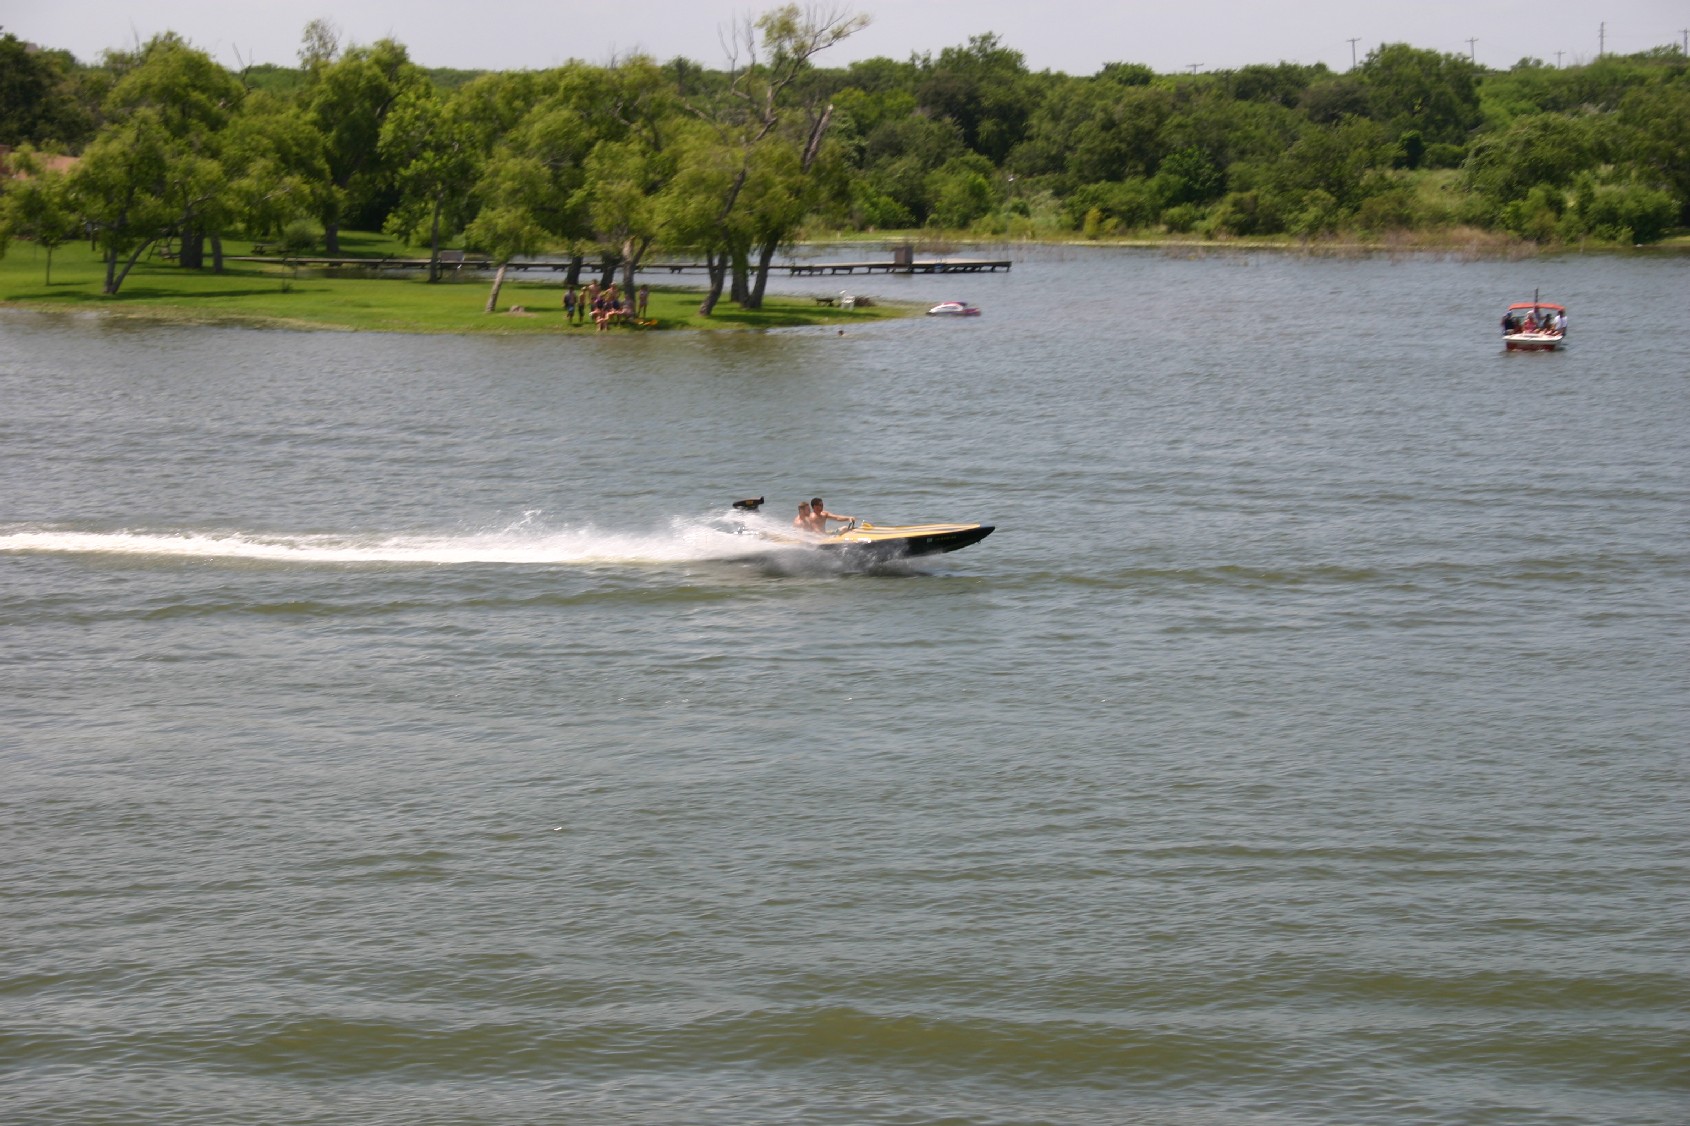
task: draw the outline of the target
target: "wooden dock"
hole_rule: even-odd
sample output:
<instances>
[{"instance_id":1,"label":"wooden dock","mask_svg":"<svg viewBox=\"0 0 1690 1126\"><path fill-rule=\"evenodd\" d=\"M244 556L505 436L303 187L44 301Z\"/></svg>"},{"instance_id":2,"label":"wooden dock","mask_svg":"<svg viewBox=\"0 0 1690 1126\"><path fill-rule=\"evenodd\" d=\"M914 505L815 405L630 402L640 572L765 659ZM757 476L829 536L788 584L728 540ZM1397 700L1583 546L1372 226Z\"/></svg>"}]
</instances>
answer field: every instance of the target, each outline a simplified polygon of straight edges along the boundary
<instances>
[{"instance_id":1,"label":"wooden dock","mask_svg":"<svg viewBox=\"0 0 1690 1126\"><path fill-rule=\"evenodd\" d=\"M942 274L1008 271L1013 263L1009 260L939 258L908 261L870 261L838 262L818 261L771 263L770 270L794 277L848 274ZM314 269L365 269L379 271L428 270L429 258L356 258L352 257L229 255L224 260ZM569 259L521 259L506 263L506 270L565 273L572 267ZM704 262L649 262L640 264L636 273L703 274L708 270ZM442 257L439 268L448 272L464 271L487 272L497 268L489 259L458 256ZM603 267L596 261L584 261L579 268L583 277L597 276Z\"/></svg>"}]
</instances>

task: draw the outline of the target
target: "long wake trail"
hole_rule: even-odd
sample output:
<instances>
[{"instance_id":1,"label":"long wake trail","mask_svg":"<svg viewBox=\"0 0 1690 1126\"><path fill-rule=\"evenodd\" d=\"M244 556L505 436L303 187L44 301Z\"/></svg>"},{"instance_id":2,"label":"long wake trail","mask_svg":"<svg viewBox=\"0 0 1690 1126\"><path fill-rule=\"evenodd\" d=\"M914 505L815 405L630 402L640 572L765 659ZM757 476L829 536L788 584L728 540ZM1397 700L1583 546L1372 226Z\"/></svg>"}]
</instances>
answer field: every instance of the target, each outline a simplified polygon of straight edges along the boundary
<instances>
[{"instance_id":1,"label":"long wake trail","mask_svg":"<svg viewBox=\"0 0 1690 1126\"><path fill-rule=\"evenodd\" d=\"M590 525L549 529L527 520L503 530L452 534L279 534L234 530L132 530L94 531L48 526L0 526L0 552L309 565L620 564L658 564L743 559L768 550L755 536L733 534L699 519L676 517L666 529L644 532L605 530Z\"/></svg>"}]
</instances>

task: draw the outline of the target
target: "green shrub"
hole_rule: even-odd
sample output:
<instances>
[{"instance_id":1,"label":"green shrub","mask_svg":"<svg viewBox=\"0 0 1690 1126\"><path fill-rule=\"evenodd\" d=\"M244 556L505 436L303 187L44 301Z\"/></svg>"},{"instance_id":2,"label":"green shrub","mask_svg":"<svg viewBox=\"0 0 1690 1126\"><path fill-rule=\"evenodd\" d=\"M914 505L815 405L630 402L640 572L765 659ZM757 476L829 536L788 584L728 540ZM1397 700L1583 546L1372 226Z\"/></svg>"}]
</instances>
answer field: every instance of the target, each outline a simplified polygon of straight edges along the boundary
<instances>
[{"instance_id":1,"label":"green shrub","mask_svg":"<svg viewBox=\"0 0 1690 1126\"><path fill-rule=\"evenodd\" d=\"M1560 219L1565 207L1565 197L1560 190L1545 184L1538 184L1530 189L1525 198L1510 201L1501 207L1500 222L1504 228L1520 237L1540 242L1550 242L1556 235Z\"/></svg>"},{"instance_id":2,"label":"green shrub","mask_svg":"<svg viewBox=\"0 0 1690 1126\"><path fill-rule=\"evenodd\" d=\"M1155 222L1162 208L1162 203L1149 182L1143 179L1132 179L1121 182L1098 182L1081 186L1064 203L1064 209L1074 227L1083 229L1086 215L1095 208L1099 213L1098 223L1111 219L1118 220L1121 227L1132 229L1150 226Z\"/></svg>"},{"instance_id":3,"label":"green shrub","mask_svg":"<svg viewBox=\"0 0 1690 1126\"><path fill-rule=\"evenodd\" d=\"M1588 183L1581 185L1576 204L1576 210L1583 229L1595 237L1622 243L1646 243L1660 240L1673 228L1679 212L1678 201L1669 193L1635 184L1613 185L1596 185Z\"/></svg>"},{"instance_id":4,"label":"green shrub","mask_svg":"<svg viewBox=\"0 0 1690 1126\"><path fill-rule=\"evenodd\" d=\"M1280 228L1277 212L1265 203L1261 193L1253 191L1231 191L1211 210L1208 222L1208 231L1212 234L1229 234L1241 236L1269 234L1277 232Z\"/></svg>"},{"instance_id":5,"label":"green shrub","mask_svg":"<svg viewBox=\"0 0 1690 1126\"><path fill-rule=\"evenodd\" d=\"M1182 203L1162 211L1161 222L1170 233L1183 233L1191 231L1203 217L1204 211L1200 206L1190 203Z\"/></svg>"},{"instance_id":6,"label":"green shrub","mask_svg":"<svg viewBox=\"0 0 1690 1126\"><path fill-rule=\"evenodd\" d=\"M1426 145L1418 167L1430 169L1460 168L1466 158L1466 148L1461 145L1440 142Z\"/></svg>"},{"instance_id":7,"label":"green shrub","mask_svg":"<svg viewBox=\"0 0 1690 1126\"><path fill-rule=\"evenodd\" d=\"M1415 169L1420 167L1425 158L1427 147L1419 130L1409 130L1400 135L1393 165L1400 168Z\"/></svg>"},{"instance_id":8,"label":"green shrub","mask_svg":"<svg viewBox=\"0 0 1690 1126\"><path fill-rule=\"evenodd\" d=\"M316 248L321 242L324 236L323 228L313 221L306 219L297 219L287 225L284 230L281 239L284 250L290 254L302 254Z\"/></svg>"},{"instance_id":9,"label":"green shrub","mask_svg":"<svg viewBox=\"0 0 1690 1126\"><path fill-rule=\"evenodd\" d=\"M1416 225L1415 202L1414 192L1405 187L1390 189L1370 196L1363 200L1357 210L1355 218L1356 226L1365 232L1376 233L1381 231L1411 229Z\"/></svg>"},{"instance_id":10,"label":"green shrub","mask_svg":"<svg viewBox=\"0 0 1690 1126\"><path fill-rule=\"evenodd\" d=\"M934 197L933 210L941 225L948 229L964 229L977 218L990 212L994 206L992 186L985 176L969 168L951 167L958 162L954 161L928 178L929 193Z\"/></svg>"},{"instance_id":11,"label":"green shrub","mask_svg":"<svg viewBox=\"0 0 1690 1126\"><path fill-rule=\"evenodd\" d=\"M1296 209L1287 220L1286 226L1288 231L1302 237L1310 237L1331 232L1337 228L1340 215L1340 210L1334 197L1324 190L1315 189L1305 192Z\"/></svg>"}]
</instances>

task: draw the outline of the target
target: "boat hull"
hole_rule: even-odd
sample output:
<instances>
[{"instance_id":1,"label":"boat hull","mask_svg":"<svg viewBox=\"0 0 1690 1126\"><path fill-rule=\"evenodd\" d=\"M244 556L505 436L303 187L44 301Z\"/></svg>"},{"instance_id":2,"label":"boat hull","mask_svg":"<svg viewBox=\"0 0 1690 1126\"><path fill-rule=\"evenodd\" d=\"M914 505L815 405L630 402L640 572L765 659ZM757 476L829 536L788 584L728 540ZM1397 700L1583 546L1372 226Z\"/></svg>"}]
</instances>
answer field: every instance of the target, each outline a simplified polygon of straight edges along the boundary
<instances>
[{"instance_id":1,"label":"boat hull","mask_svg":"<svg viewBox=\"0 0 1690 1126\"><path fill-rule=\"evenodd\" d=\"M995 526L979 524L932 524L911 526L885 526L865 525L841 532L816 544L821 550L851 558L877 561L948 553L978 543L994 531Z\"/></svg>"},{"instance_id":2,"label":"boat hull","mask_svg":"<svg viewBox=\"0 0 1690 1126\"><path fill-rule=\"evenodd\" d=\"M1564 336L1560 334L1518 333L1504 336L1505 349L1509 351L1553 351L1561 349L1564 345Z\"/></svg>"}]
</instances>

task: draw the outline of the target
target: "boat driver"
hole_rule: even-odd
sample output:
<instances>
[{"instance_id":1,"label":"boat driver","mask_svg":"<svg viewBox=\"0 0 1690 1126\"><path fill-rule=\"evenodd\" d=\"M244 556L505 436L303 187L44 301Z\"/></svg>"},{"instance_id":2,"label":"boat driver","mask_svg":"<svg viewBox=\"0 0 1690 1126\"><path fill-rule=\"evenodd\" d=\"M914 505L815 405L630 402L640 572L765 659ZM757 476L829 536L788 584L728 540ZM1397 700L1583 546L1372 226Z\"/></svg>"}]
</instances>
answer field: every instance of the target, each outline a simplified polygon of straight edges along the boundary
<instances>
[{"instance_id":1,"label":"boat driver","mask_svg":"<svg viewBox=\"0 0 1690 1126\"><path fill-rule=\"evenodd\" d=\"M827 521L831 520L843 523L850 523L855 521L855 517L835 514L826 510L821 497L813 497L809 503L810 517L812 522L811 530L823 534L827 532Z\"/></svg>"}]
</instances>

